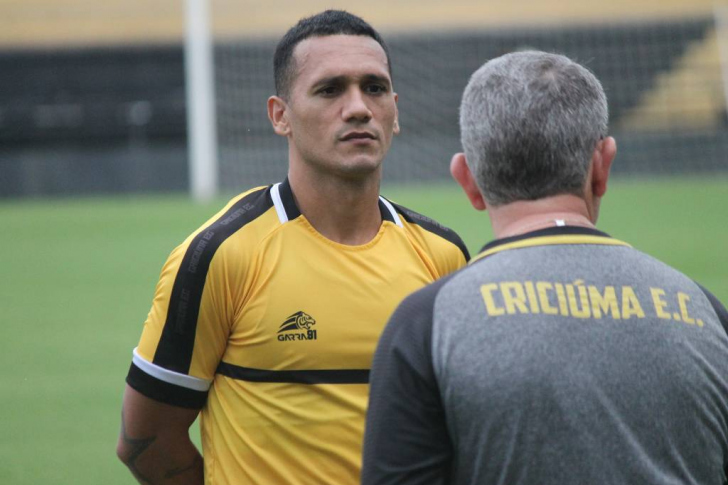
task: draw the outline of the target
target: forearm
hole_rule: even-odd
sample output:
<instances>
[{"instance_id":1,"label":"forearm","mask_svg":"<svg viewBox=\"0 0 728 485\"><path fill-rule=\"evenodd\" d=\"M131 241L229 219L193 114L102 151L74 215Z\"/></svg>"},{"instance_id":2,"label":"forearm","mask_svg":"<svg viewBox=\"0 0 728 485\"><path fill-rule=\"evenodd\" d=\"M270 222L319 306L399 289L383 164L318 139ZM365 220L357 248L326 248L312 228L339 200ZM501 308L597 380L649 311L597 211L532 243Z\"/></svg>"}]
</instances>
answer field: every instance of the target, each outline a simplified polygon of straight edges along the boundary
<instances>
[{"instance_id":1,"label":"forearm","mask_svg":"<svg viewBox=\"0 0 728 485\"><path fill-rule=\"evenodd\" d=\"M147 485L165 484L174 485L202 485L204 481L204 470L202 457L188 436L175 436L167 435L138 437L130 436L122 415L122 431L116 453L129 469L139 483Z\"/></svg>"}]
</instances>

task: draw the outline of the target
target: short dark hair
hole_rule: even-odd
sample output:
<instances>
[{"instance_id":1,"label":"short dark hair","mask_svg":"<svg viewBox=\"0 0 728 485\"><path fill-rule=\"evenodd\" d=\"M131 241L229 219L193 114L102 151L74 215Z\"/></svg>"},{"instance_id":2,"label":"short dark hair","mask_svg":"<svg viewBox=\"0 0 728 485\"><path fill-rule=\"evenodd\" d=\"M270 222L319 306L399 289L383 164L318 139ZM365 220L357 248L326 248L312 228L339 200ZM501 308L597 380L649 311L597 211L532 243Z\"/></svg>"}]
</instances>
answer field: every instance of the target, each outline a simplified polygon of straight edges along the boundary
<instances>
[{"instance_id":1,"label":"short dark hair","mask_svg":"<svg viewBox=\"0 0 728 485\"><path fill-rule=\"evenodd\" d=\"M276 94L283 97L287 96L296 74L295 69L295 62L293 58L293 51L300 42L310 37L317 37L333 35L357 35L370 37L379 43L385 52L390 77L392 73L388 48L380 35L374 28L361 18L342 10L327 10L318 14L302 19L286 33L277 45L274 56L274 77Z\"/></svg>"}]
</instances>

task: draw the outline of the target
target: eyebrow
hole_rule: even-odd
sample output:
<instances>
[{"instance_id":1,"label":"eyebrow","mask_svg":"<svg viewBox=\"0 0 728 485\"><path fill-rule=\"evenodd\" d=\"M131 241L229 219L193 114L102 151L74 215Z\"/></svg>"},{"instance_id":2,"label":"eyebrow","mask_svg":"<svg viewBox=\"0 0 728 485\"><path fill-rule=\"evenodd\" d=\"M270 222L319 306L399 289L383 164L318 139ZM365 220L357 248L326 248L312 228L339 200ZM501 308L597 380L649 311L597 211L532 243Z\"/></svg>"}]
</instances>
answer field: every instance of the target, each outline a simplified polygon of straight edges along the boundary
<instances>
[{"instance_id":1,"label":"eyebrow","mask_svg":"<svg viewBox=\"0 0 728 485\"><path fill-rule=\"evenodd\" d=\"M323 78L314 83L312 87L314 89L323 85L327 85L332 84L336 85L345 84L350 76L340 75L338 76L334 76ZM371 73L361 77L361 82L366 83L371 82L375 82L383 84L390 88L391 88L391 81L387 77Z\"/></svg>"}]
</instances>

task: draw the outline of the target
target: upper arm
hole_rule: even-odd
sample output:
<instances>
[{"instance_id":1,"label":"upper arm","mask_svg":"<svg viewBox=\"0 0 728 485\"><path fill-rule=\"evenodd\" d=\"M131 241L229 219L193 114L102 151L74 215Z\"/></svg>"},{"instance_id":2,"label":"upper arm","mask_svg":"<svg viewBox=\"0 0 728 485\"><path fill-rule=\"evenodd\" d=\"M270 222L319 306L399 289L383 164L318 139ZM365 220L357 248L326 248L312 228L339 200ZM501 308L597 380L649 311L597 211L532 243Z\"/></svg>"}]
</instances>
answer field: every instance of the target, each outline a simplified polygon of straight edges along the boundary
<instances>
[{"instance_id":1,"label":"upper arm","mask_svg":"<svg viewBox=\"0 0 728 485\"><path fill-rule=\"evenodd\" d=\"M443 408L432 364L431 348L432 312L434 296L444 280L440 281L406 298L392 316L381 338L375 355L371 373L370 398L365 431L362 478L362 485L404 484L409 485L420 484L435 485L445 483L449 477L451 446Z\"/></svg>"},{"instance_id":2,"label":"upper arm","mask_svg":"<svg viewBox=\"0 0 728 485\"><path fill-rule=\"evenodd\" d=\"M122 413L122 423L117 448L117 453L125 462L139 455L152 445L175 446L189 443L189 428L194 422L199 412L195 409L184 408L163 403L147 397L127 385L124 393Z\"/></svg>"},{"instance_id":3,"label":"upper arm","mask_svg":"<svg viewBox=\"0 0 728 485\"><path fill-rule=\"evenodd\" d=\"M189 429L205 402L218 363L227 342L229 319L225 313L228 302L216 296L229 293L218 288L226 282L218 274L227 275L216 264L213 251L209 256L199 250L206 248L203 230L172 252L163 269L156 291L152 308L146 321L139 345L134 351L125 389L122 413L122 424L117 446L117 454L141 483L155 483L158 478L175 477L175 483L203 483L201 456L189 438Z\"/></svg>"},{"instance_id":4,"label":"upper arm","mask_svg":"<svg viewBox=\"0 0 728 485\"><path fill-rule=\"evenodd\" d=\"M238 261L230 262L225 250L220 250L208 255L203 251L211 246L206 244L203 231L173 251L163 268L156 290L152 308L145 323L139 345L134 351L132 364L126 382L137 391L152 399L176 406L198 409L203 405L217 368L227 345L233 319L233 303L231 284L231 268L242 268Z\"/></svg>"},{"instance_id":5,"label":"upper arm","mask_svg":"<svg viewBox=\"0 0 728 485\"><path fill-rule=\"evenodd\" d=\"M124 392L122 412L122 436L127 435L131 437L142 437L157 436L161 434L168 434L178 436L187 436L190 427L194 422L199 414L199 410L170 405L150 398L144 395L127 385Z\"/></svg>"}]
</instances>

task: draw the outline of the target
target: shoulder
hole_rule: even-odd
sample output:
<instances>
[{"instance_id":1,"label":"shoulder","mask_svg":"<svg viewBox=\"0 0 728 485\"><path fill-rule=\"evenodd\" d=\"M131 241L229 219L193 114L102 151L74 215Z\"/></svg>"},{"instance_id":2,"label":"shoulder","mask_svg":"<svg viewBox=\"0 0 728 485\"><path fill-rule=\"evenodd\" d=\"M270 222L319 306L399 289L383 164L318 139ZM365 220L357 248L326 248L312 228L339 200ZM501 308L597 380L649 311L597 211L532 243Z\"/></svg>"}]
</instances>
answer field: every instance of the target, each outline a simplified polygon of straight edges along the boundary
<instances>
[{"instance_id":1,"label":"shoulder","mask_svg":"<svg viewBox=\"0 0 728 485\"><path fill-rule=\"evenodd\" d=\"M165 267L167 273L174 274L181 270L190 275L206 275L214 259L220 259L220 254L228 248L227 252L236 255L236 259L249 254L266 235L280 226L274 208L270 193L270 186L253 188L234 197L219 211L200 226L172 251ZM229 244L232 240L236 244Z\"/></svg>"},{"instance_id":2,"label":"shoulder","mask_svg":"<svg viewBox=\"0 0 728 485\"><path fill-rule=\"evenodd\" d=\"M471 257L464 242L456 232L433 219L389 200L385 198L392 206L403 222L405 229L416 234L424 240L431 244L445 244L450 246L462 255L467 262Z\"/></svg>"},{"instance_id":3,"label":"shoulder","mask_svg":"<svg viewBox=\"0 0 728 485\"><path fill-rule=\"evenodd\" d=\"M271 186L254 188L242 193L230 200L226 206L199 228L193 236L211 231L220 236L229 235L259 219L264 214L273 208L274 204L271 195Z\"/></svg>"},{"instance_id":4,"label":"shoulder","mask_svg":"<svg viewBox=\"0 0 728 485\"><path fill-rule=\"evenodd\" d=\"M723 304L719 301L717 297L710 292L707 288L696 282L697 285L703 293L707 298L711 306L717 315L719 320L728 335L728 311Z\"/></svg>"},{"instance_id":5,"label":"shoulder","mask_svg":"<svg viewBox=\"0 0 728 485\"><path fill-rule=\"evenodd\" d=\"M218 248L232 236L244 229L251 236L258 231L250 230L264 223L263 233L271 230L277 226L278 218L273 216L270 221L264 220L266 213L271 212L275 215L274 205L271 196L271 186L253 188L240 194L229 201L226 206L209 219L203 224L186 239L182 246L200 249L210 247Z\"/></svg>"}]
</instances>

